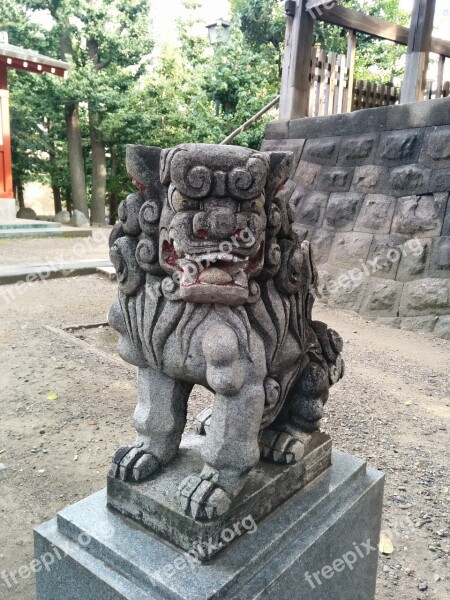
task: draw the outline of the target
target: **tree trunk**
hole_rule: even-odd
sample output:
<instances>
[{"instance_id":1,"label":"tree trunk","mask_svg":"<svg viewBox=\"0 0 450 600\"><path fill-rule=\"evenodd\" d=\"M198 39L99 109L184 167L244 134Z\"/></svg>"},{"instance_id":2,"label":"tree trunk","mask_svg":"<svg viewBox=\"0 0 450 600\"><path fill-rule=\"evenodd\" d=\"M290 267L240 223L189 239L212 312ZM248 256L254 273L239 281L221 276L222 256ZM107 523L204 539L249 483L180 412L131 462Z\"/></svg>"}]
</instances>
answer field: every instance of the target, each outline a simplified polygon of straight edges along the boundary
<instances>
[{"instance_id":1,"label":"tree trunk","mask_svg":"<svg viewBox=\"0 0 450 600\"><path fill-rule=\"evenodd\" d=\"M62 204L61 193L60 188L56 185L52 185L53 196L54 200L54 205L55 215L62 210Z\"/></svg>"},{"instance_id":2,"label":"tree trunk","mask_svg":"<svg viewBox=\"0 0 450 600\"><path fill-rule=\"evenodd\" d=\"M70 174L72 192L73 208L79 210L87 216L89 216L86 191L86 184L82 146L82 142L79 118L78 109L78 103L75 102L70 104L66 105L66 123L68 147Z\"/></svg>"},{"instance_id":3,"label":"tree trunk","mask_svg":"<svg viewBox=\"0 0 450 600\"><path fill-rule=\"evenodd\" d=\"M109 195L109 224L114 225L118 218L118 203L117 180L117 150L116 146L111 146L111 182L112 188Z\"/></svg>"},{"instance_id":4,"label":"tree trunk","mask_svg":"<svg viewBox=\"0 0 450 600\"><path fill-rule=\"evenodd\" d=\"M70 212L71 216L73 212L73 205L71 192L70 188L67 188L65 191L65 198L66 206L66 210Z\"/></svg>"},{"instance_id":5,"label":"tree trunk","mask_svg":"<svg viewBox=\"0 0 450 600\"><path fill-rule=\"evenodd\" d=\"M25 208L24 197L24 187L22 183L17 181L15 183L14 181L14 186L15 196L18 202L19 206L19 208Z\"/></svg>"},{"instance_id":6,"label":"tree trunk","mask_svg":"<svg viewBox=\"0 0 450 600\"><path fill-rule=\"evenodd\" d=\"M95 224L101 226L105 225L105 210L106 188L106 163L105 146L102 140L101 135L98 129L98 116L95 110L90 105L89 110L89 126L92 156L92 186L91 209L91 224Z\"/></svg>"}]
</instances>

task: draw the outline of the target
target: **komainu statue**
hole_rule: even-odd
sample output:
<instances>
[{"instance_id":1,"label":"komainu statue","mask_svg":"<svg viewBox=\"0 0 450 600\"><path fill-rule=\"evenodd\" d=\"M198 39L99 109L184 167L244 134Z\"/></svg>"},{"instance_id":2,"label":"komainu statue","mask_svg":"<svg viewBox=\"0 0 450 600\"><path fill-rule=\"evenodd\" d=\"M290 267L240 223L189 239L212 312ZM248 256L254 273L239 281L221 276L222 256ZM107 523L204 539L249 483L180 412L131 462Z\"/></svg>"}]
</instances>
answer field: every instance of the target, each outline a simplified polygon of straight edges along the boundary
<instances>
[{"instance_id":1,"label":"komainu statue","mask_svg":"<svg viewBox=\"0 0 450 600\"><path fill-rule=\"evenodd\" d=\"M311 312L315 295L316 277L309 243L298 238L293 227L294 209L287 200L284 186L291 164L290 152L260 152L232 146L186 144L169 149L130 145L127 150L127 169L138 191L124 199L119 210L120 222L114 227L110 242L111 259L117 271L119 293L109 315L110 325L120 333L119 352L124 360L138 367L138 400L134 420L138 436L134 444L120 448L114 456L111 477L138 483L154 475L177 455L186 421L188 399L194 384L200 384L215 394L208 430L202 449L203 470L188 475L178 486L179 501L185 514L198 520L208 521L226 513L241 489L250 470L262 459L285 465L300 460L306 443L318 428L331 385L343 376L342 338L323 323L312 320Z\"/></svg>"}]
</instances>

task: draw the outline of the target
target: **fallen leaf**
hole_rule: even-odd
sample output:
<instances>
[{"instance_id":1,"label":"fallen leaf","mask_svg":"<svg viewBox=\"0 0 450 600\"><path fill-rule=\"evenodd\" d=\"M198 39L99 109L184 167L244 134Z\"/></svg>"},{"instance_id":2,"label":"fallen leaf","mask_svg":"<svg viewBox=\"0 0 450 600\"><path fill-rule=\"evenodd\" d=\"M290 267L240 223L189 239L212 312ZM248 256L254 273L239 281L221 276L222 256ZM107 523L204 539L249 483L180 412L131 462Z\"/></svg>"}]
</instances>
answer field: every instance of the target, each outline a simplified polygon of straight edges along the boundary
<instances>
[{"instance_id":1,"label":"fallen leaf","mask_svg":"<svg viewBox=\"0 0 450 600\"><path fill-rule=\"evenodd\" d=\"M47 399L50 400L54 401L55 400L59 397L58 396L57 394L52 392L47 395Z\"/></svg>"},{"instance_id":2,"label":"fallen leaf","mask_svg":"<svg viewBox=\"0 0 450 600\"><path fill-rule=\"evenodd\" d=\"M75 455L73 459L75 461L79 460L78 459L78 455Z\"/></svg>"},{"instance_id":3,"label":"fallen leaf","mask_svg":"<svg viewBox=\"0 0 450 600\"><path fill-rule=\"evenodd\" d=\"M408 400L406 401L405 402L405 406L409 406L413 405L413 401L412 400Z\"/></svg>"},{"instance_id":4,"label":"fallen leaf","mask_svg":"<svg viewBox=\"0 0 450 600\"><path fill-rule=\"evenodd\" d=\"M449 487L444 487L442 490L442 491L444 494L448 494L449 492Z\"/></svg>"},{"instance_id":5,"label":"fallen leaf","mask_svg":"<svg viewBox=\"0 0 450 600\"><path fill-rule=\"evenodd\" d=\"M382 554L389 555L393 553L394 551L394 547L392 542L386 533L382 532L381 531L379 546L379 550Z\"/></svg>"},{"instance_id":6,"label":"fallen leaf","mask_svg":"<svg viewBox=\"0 0 450 600\"><path fill-rule=\"evenodd\" d=\"M0 455L4 453L6 450L7 449L4 449L0 450Z\"/></svg>"}]
</instances>

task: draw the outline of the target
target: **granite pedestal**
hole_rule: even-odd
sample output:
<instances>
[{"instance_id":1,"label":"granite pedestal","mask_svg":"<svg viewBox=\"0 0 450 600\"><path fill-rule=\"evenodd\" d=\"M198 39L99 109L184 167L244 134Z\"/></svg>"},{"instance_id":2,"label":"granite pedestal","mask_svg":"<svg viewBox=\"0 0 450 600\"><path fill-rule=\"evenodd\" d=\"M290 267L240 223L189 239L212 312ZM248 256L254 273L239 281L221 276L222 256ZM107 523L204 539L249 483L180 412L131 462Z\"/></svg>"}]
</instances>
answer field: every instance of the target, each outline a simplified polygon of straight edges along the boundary
<instances>
[{"instance_id":1,"label":"granite pedestal","mask_svg":"<svg viewBox=\"0 0 450 600\"><path fill-rule=\"evenodd\" d=\"M240 526L229 522L227 538L234 532L233 542L208 563L198 563L199 547L185 552L158 537L132 520L106 507L106 491L101 491L61 511L56 518L38 527L35 532L36 558L41 566L37 571L37 600L201 600L224 599L247 600L253 599L302 600L374 600L384 478L380 472L366 469L365 461L334 451L332 466L255 526L251 515L241 515Z\"/></svg>"}]
</instances>

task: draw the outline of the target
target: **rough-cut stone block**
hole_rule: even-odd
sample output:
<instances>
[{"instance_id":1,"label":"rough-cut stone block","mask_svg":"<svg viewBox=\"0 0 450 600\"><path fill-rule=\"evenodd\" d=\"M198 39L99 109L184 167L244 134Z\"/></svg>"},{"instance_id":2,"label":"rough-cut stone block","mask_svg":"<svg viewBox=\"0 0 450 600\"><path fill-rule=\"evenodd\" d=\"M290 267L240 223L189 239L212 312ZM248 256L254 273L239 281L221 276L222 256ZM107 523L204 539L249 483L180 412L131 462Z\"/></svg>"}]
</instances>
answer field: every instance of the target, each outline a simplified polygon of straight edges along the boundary
<instances>
[{"instance_id":1,"label":"rough-cut stone block","mask_svg":"<svg viewBox=\"0 0 450 600\"><path fill-rule=\"evenodd\" d=\"M402 246L409 239L405 236L391 235L375 235L370 250L366 265L367 270L369 271L371 276L375 276L380 278L395 279L402 253Z\"/></svg>"},{"instance_id":2,"label":"rough-cut stone block","mask_svg":"<svg viewBox=\"0 0 450 600\"><path fill-rule=\"evenodd\" d=\"M376 159L377 164L398 165L417 162L421 147L424 134L422 130L407 130L396 132L386 132L381 135L380 144Z\"/></svg>"},{"instance_id":3,"label":"rough-cut stone block","mask_svg":"<svg viewBox=\"0 0 450 600\"><path fill-rule=\"evenodd\" d=\"M445 170L433 170L431 176L429 188L431 192L446 192L450 191L450 169Z\"/></svg>"},{"instance_id":4,"label":"rough-cut stone block","mask_svg":"<svg viewBox=\"0 0 450 600\"><path fill-rule=\"evenodd\" d=\"M446 340L450 340L450 314L443 316L439 317L434 329L434 334Z\"/></svg>"},{"instance_id":5,"label":"rough-cut stone block","mask_svg":"<svg viewBox=\"0 0 450 600\"><path fill-rule=\"evenodd\" d=\"M450 127L444 127L434 131L432 130L428 131L421 151L420 162L428 167L440 169L450 168Z\"/></svg>"},{"instance_id":6,"label":"rough-cut stone block","mask_svg":"<svg viewBox=\"0 0 450 600\"><path fill-rule=\"evenodd\" d=\"M330 138L308 139L306 143L302 156L302 160L323 165L327 165L332 166L336 164L341 140L339 137Z\"/></svg>"},{"instance_id":7,"label":"rough-cut stone block","mask_svg":"<svg viewBox=\"0 0 450 600\"><path fill-rule=\"evenodd\" d=\"M306 189L299 185L297 185L289 201L290 204L296 208L299 204L300 202L303 198L308 192Z\"/></svg>"},{"instance_id":8,"label":"rough-cut stone block","mask_svg":"<svg viewBox=\"0 0 450 600\"><path fill-rule=\"evenodd\" d=\"M223 536L234 537L233 546L225 550L210 564L199 564L195 559L198 546L193 547L189 555L181 552L121 516L107 509L104 490L60 512L57 518L38 527L35 534L36 558L46 555L61 557L48 568L37 571L37 600L194 600L218 598L284 600L295 598L346 600L374 600L376 579L384 478L380 472L368 469L363 461L335 451L332 467L313 483L285 503L282 510L276 511L254 528L250 515L242 515L239 524L232 523ZM346 569L312 588L305 576L330 563L330 557L339 557L355 551L358 546L365 559L355 561L351 569ZM368 541L372 549L364 548Z\"/></svg>"},{"instance_id":9,"label":"rough-cut stone block","mask_svg":"<svg viewBox=\"0 0 450 600\"><path fill-rule=\"evenodd\" d=\"M397 316L403 288L403 283L390 280L382 280L372 279L369 284L366 294L361 306L360 313L366 315Z\"/></svg>"},{"instance_id":10,"label":"rough-cut stone block","mask_svg":"<svg viewBox=\"0 0 450 600\"><path fill-rule=\"evenodd\" d=\"M396 277L397 280L405 282L420 278L429 270L431 249L433 240L430 238L415 238L404 244L402 250L399 266Z\"/></svg>"},{"instance_id":11,"label":"rough-cut stone block","mask_svg":"<svg viewBox=\"0 0 450 600\"><path fill-rule=\"evenodd\" d=\"M397 167L390 170L388 182L390 193L397 196L401 196L410 193L420 194L428 192L431 175L431 170L418 165L404 165L406 166Z\"/></svg>"},{"instance_id":12,"label":"rough-cut stone block","mask_svg":"<svg viewBox=\"0 0 450 600\"><path fill-rule=\"evenodd\" d=\"M354 278L349 270L344 270L340 269L332 276L327 279L325 293L328 299L328 306L359 312L365 293L368 283L367 279Z\"/></svg>"},{"instance_id":13,"label":"rough-cut stone block","mask_svg":"<svg viewBox=\"0 0 450 600\"><path fill-rule=\"evenodd\" d=\"M435 271L441 271L443 276L450 276L450 236L442 236L433 240L433 246L431 251L430 270Z\"/></svg>"},{"instance_id":14,"label":"rough-cut stone block","mask_svg":"<svg viewBox=\"0 0 450 600\"><path fill-rule=\"evenodd\" d=\"M431 333L433 331L438 320L438 316L419 316L417 317L403 317L401 324L401 329L410 331Z\"/></svg>"},{"instance_id":15,"label":"rough-cut stone block","mask_svg":"<svg viewBox=\"0 0 450 600\"><path fill-rule=\"evenodd\" d=\"M351 189L352 191L372 193L382 188L387 174L387 169L381 166L369 165L364 165L356 168Z\"/></svg>"},{"instance_id":16,"label":"rough-cut stone block","mask_svg":"<svg viewBox=\"0 0 450 600\"><path fill-rule=\"evenodd\" d=\"M331 249L335 235L333 232L327 231L321 228L315 229L315 231L311 239L311 243L313 258L317 264L327 263L328 259Z\"/></svg>"},{"instance_id":17,"label":"rough-cut stone block","mask_svg":"<svg viewBox=\"0 0 450 600\"><path fill-rule=\"evenodd\" d=\"M337 265L343 265L355 268L361 268L361 261L366 262L373 238L372 234L352 232L347 233L337 233L335 237L330 255L329 261Z\"/></svg>"},{"instance_id":18,"label":"rough-cut stone block","mask_svg":"<svg viewBox=\"0 0 450 600\"><path fill-rule=\"evenodd\" d=\"M400 316L408 316L436 314L444 314L450 310L450 303L449 282L442 279L427 278L404 284L404 288L400 305Z\"/></svg>"},{"instance_id":19,"label":"rough-cut stone block","mask_svg":"<svg viewBox=\"0 0 450 600\"><path fill-rule=\"evenodd\" d=\"M441 233L442 236L450 236L450 197L448 196L447 202L447 206L444 218L443 227Z\"/></svg>"},{"instance_id":20,"label":"rough-cut stone block","mask_svg":"<svg viewBox=\"0 0 450 600\"><path fill-rule=\"evenodd\" d=\"M340 191L345 192L349 191L353 179L354 169L350 168L342 168L338 167L332 168L328 168L324 167L321 174L317 188L322 191L336 192Z\"/></svg>"},{"instance_id":21,"label":"rough-cut stone block","mask_svg":"<svg viewBox=\"0 0 450 600\"><path fill-rule=\"evenodd\" d=\"M289 120L279 120L278 121L274 121L267 123L265 131L265 139L277 139L275 140L283 139L288 137L288 130Z\"/></svg>"},{"instance_id":22,"label":"rough-cut stone block","mask_svg":"<svg viewBox=\"0 0 450 600\"><path fill-rule=\"evenodd\" d=\"M301 241L307 240L311 240L311 238L314 232L314 227L310 226L310 227L297 223L293 223L292 227L294 231L300 240Z\"/></svg>"},{"instance_id":23,"label":"rough-cut stone block","mask_svg":"<svg viewBox=\"0 0 450 600\"><path fill-rule=\"evenodd\" d=\"M305 194L300 202L298 206L296 217L296 222L320 227L322 224L325 211L329 197L328 193L312 191Z\"/></svg>"},{"instance_id":24,"label":"rough-cut stone block","mask_svg":"<svg viewBox=\"0 0 450 600\"><path fill-rule=\"evenodd\" d=\"M364 196L360 194L350 193L343 194L337 193L331 193L325 213L324 224L324 228L336 231L351 231L353 227L361 205Z\"/></svg>"},{"instance_id":25,"label":"rough-cut stone block","mask_svg":"<svg viewBox=\"0 0 450 600\"><path fill-rule=\"evenodd\" d=\"M291 152L293 155L290 176L292 177L295 172L302 153L305 142L305 139L287 139L277 140L267 139L263 141L261 148L262 151Z\"/></svg>"},{"instance_id":26,"label":"rough-cut stone block","mask_svg":"<svg viewBox=\"0 0 450 600\"><path fill-rule=\"evenodd\" d=\"M376 109L365 109L343 114L294 120L290 121L289 126L289 138L314 138L334 136L346 136L350 132L354 135L365 133L374 133L386 130L387 107L381 107Z\"/></svg>"},{"instance_id":27,"label":"rough-cut stone block","mask_svg":"<svg viewBox=\"0 0 450 600\"><path fill-rule=\"evenodd\" d=\"M398 198L392 225L392 232L411 236L422 237L436 237L441 235L444 217L447 201L447 194L431 194L419 196L409 196Z\"/></svg>"},{"instance_id":28,"label":"rough-cut stone block","mask_svg":"<svg viewBox=\"0 0 450 600\"><path fill-rule=\"evenodd\" d=\"M344 138L342 142L338 160L338 165L349 166L353 166L366 164L372 162L378 142L378 135L363 135L348 138Z\"/></svg>"},{"instance_id":29,"label":"rough-cut stone block","mask_svg":"<svg viewBox=\"0 0 450 600\"><path fill-rule=\"evenodd\" d=\"M376 233L387 233L390 231L392 219L395 208L395 198L379 194L368 194L365 198L363 203L353 231L371 232Z\"/></svg>"},{"instance_id":30,"label":"rough-cut stone block","mask_svg":"<svg viewBox=\"0 0 450 600\"><path fill-rule=\"evenodd\" d=\"M431 102L417 102L400 105L392 106L386 108L387 113L386 130L394 130L411 128L430 127L450 124L450 102L447 97L442 99L437 99Z\"/></svg>"},{"instance_id":31,"label":"rough-cut stone block","mask_svg":"<svg viewBox=\"0 0 450 600\"><path fill-rule=\"evenodd\" d=\"M309 190L314 189L316 187L322 167L320 165L300 160L296 171L294 177L295 181L297 181L299 185Z\"/></svg>"}]
</instances>

